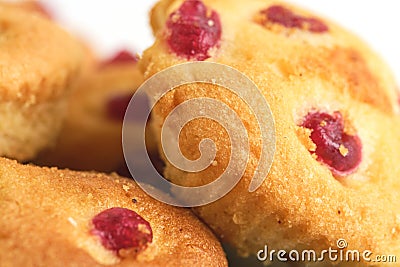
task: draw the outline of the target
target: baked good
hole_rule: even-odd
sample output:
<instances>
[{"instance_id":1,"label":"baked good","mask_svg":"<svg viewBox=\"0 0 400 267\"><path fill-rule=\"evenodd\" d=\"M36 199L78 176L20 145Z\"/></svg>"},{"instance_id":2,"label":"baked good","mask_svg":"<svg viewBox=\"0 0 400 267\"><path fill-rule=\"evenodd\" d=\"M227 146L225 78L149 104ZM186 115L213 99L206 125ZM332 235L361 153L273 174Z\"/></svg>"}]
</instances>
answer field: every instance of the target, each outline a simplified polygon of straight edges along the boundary
<instances>
[{"instance_id":1,"label":"baked good","mask_svg":"<svg viewBox=\"0 0 400 267\"><path fill-rule=\"evenodd\" d=\"M234 93L216 84L194 83L180 86L169 92L158 101L152 111L152 126L155 130L160 152L166 164L164 175L175 184L190 186L204 185L218 178L228 166L231 150L230 140L226 130L217 122L207 118L195 119L185 125L179 135L179 146L186 159L195 160L200 157L199 144L204 138L212 139L217 149L215 159L205 170L197 172L182 171L166 159L160 136L164 121L174 108L188 100L203 97L212 98L224 103L237 113L247 130L250 152L244 174L235 188L224 197L208 205L194 208L195 212L224 240L237 249L242 256L254 255L266 245L270 250L313 249L317 251L336 247L338 239L346 239L349 249L369 250L376 254L400 255L400 191L399 174L400 142L396 137L400 134L398 94L391 72L385 64L370 48L351 33L330 21L287 3L267 0L210 0L198 1L162 0L153 8L151 20L156 41L144 54L140 64L146 79L171 66L184 62L205 61L225 64L242 72L256 84L262 94L257 101L264 97L272 112L275 122L276 149L271 169L260 187L254 192L249 192L249 186L258 165L262 150L260 127L249 107ZM183 199L190 197L177 191L176 196ZM215 71L215 81L220 78Z\"/></svg>"},{"instance_id":2,"label":"baked good","mask_svg":"<svg viewBox=\"0 0 400 267\"><path fill-rule=\"evenodd\" d=\"M24 161L31 159L43 148L53 143L59 131L63 117L65 106L65 100L71 86L79 75L82 53L80 43L48 20L17 7L6 4L0 3L0 119L1 123L0 130L0 155Z\"/></svg>"},{"instance_id":3,"label":"baked good","mask_svg":"<svg viewBox=\"0 0 400 267\"><path fill-rule=\"evenodd\" d=\"M126 107L135 91L142 82L143 76L137 67L137 57L128 51L122 50L109 59L95 62L89 66L85 74L77 85L69 100L67 117L55 146L40 154L35 163L45 166L54 166L78 170L92 170L108 172L116 171L125 164L122 149L122 125ZM144 109L148 103L143 99Z\"/></svg>"},{"instance_id":4,"label":"baked good","mask_svg":"<svg viewBox=\"0 0 400 267\"><path fill-rule=\"evenodd\" d=\"M4 1L4 0L1 2L5 5L9 5L11 6L20 8L24 10L29 11L44 17L48 19L52 19L52 16L50 12L46 6L40 1L36 0L29 0L9 1Z\"/></svg>"},{"instance_id":5,"label":"baked good","mask_svg":"<svg viewBox=\"0 0 400 267\"><path fill-rule=\"evenodd\" d=\"M147 195L131 180L114 175L69 171L18 164L17 162L0 158L0 206L2 213L0 220L0 257L2 266L179 266L227 266L224 253L219 243L208 228L193 215L190 210L172 207L157 201Z\"/></svg>"}]
</instances>

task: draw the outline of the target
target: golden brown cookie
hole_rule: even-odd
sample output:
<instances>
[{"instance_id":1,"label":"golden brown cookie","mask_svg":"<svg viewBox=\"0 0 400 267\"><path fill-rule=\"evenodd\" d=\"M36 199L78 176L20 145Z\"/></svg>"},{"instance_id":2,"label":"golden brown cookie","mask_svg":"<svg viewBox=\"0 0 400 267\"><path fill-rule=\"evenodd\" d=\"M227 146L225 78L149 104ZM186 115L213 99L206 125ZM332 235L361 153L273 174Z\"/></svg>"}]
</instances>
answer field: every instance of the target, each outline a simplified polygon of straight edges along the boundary
<instances>
[{"instance_id":1,"label":"golden brown cookie","mask_svg":"<svg viewBox=\"0 0 400 267\"><path fill-rule=\"evenodd\" d=\"M0 206L2 213L0 220L0 257L2 266L180 266L227 266L224 253L219 243L208 228L202 223L188 210L172 207L154 200L146 194L131 180L114 175L68 171L24 165L5 159L0 159Z\"/></svg>"},{"instance_id":2,"label":"golden brown cookie","mask_svg":"<svg viewBox=\"0 0 400 267\"><path fill-rule=\"evenodd\" d=\"M137 57L127 51L121 51L112 58L102 62L97 62L91 66L78 84L69 100L67 117L56 145L43 153L39 157L35 162L45 166L54 166L78 170L92 170L109 172L116 171L125 164L122 149L122 125L126 108L137 87L143 82L143 76L137 67ZM147 99L143 99L143 107L147 108Z\"/></svg>"},{"instance_id":3,"label":"golden brown cookie","mask_svg":"<svg viewBox=\"0 0 400 267\"><path fill-rule=\"evenodd\" d=\"M51 22L35 14L7 4L0 3L0 119L1 123L0 130L0 155L24 161L32 158L42 149L53 143L59 131L65 110L65 100L70 88L79 74L82 54L80 45L77 41Z\"/></svg>"},{"instance_id":4,"label":"golden brown cookie","mask_svg":"<svg viewBox=\"0 0 400 267\"><path fill-rule=\"evenodd\" d=\"M157 132L159 151L163 153L160 142L161 127L168 114L176 107L187 100L202 97L214 98L226 104L239 115L248 132L250 149L247 166L239 184L223 198L206 206L195 208L195 212L224 240L230 243L244 256L254 255L268 245L270 250L312 249L319 251L336 246L339 239L346 239L349 249L369 250L376 254L400 255L400 168L398 162L400 157L398 92L390 71L383 61L366 45L356 37L336 24L302 9L280 1L256 0L211 0L199 1L161 0L152 11L152 26L157 38L155 44L145 52L140 64L147 78L175 64L193 61L207 61L225 64L242 72L256 84L269 105L275 119L276 151L271 169L263 183L255 192L249 193L249 185L257 167L261 151L260 128L247 105L231 92L216 85L199 83L181 86L164 96L153 109L152 126ZM183 155L192 161L200 157L199 142L210 137L218 148L212 165L202 171L194 173L180 170L166 160L165 177L175 183L187 186L199 186L213 181L223 173L229 162L231 144L226 131L217 122L204 118L191 121L180 131L179 144ZM181 199L189 196L177 194Z\"/></svg>"}]
</instances>

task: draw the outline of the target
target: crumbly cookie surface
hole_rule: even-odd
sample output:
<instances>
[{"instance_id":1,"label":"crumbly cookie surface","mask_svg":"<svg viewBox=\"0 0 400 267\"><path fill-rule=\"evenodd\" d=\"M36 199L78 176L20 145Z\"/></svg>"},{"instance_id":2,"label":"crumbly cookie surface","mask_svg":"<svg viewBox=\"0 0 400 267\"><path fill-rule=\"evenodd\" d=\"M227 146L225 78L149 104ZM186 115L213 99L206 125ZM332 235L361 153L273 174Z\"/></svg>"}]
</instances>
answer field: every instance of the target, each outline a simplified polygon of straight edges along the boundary
<instances>
[{"instance_id":1,"label":"crumbly cookie surface","mask_svg":"<svg viewBox=\"0 0 400 267\"><path fill-rule=\"evenodd\" d=\"M82 48L80 43L49 20L39 16L34 12L25 10L21 7L0 3L0 119L2 123L0 127L0 155L24 161L31 159L43 148L53 143L56 136L61 126L65 111L65 100L74 82L79 75L82 56Z\"/></svg>"},{"instance_id":2,"label":"crumbly cookie surface","mask_svg":"<svg viewBox=\"0 0 400 267\"><path fill-rule=\"evenodd\" d=\"M225 256L219 243L209 230L187 210L172 207L161 203L148 196L131 180L114 175L68 171L24 165L5 159L0 159L0 207L2 211L0 222L0 255L2 266L102 266L106 265L121 266L227 266ZM123 237L134 230L145 238L131 243ZM123 234L118 234L118 227L123 227L126 222ZM126 249L111 250L122 247ZM112 217L116 211L118 216Z\"/></svg>"},{"instance_id":3,"label":"crumbly cookie surface","mask_svg":"<svg viewBox=\"0 0 400 267\"><path fill-rule=\"evenodd\" d=\"M1 67L0 86L1 87L0 96L0 101L15 101L22 102L26 105L31 105L55 98L65 94L65 89L71 82L73 78L77 73L81 62L82 52L80 44L73 38L54 24L47 20L31 12L26 11L21 8L16 7L5 4L0 4L1 23L0 32L1 36L0 45L1 49L0 58Z\"/></svg>"}]
</instances>

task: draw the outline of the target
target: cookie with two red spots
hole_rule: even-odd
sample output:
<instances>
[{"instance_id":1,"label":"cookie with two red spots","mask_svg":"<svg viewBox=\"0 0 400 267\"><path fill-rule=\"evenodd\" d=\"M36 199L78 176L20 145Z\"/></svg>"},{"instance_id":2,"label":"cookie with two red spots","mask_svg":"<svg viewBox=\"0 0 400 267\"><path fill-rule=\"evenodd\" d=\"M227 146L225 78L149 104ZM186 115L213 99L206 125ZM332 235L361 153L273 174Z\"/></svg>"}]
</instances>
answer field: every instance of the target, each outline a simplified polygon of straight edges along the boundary
<instances>
[{"instance_id":1,"label":"cookie with two red spots","mask_svg":"<svg viewBox=\"0 0 400 267\"><path fill-rule=\"evenodd\" d=\"M207 227L196 218L189 210L172 207L154 200L144 192L131 180L114 175L57 170L56 168L43 168L19 164L14 161L0 158L0 206L2 213L0 220L0 257L2 266L153 266L227 266L225 255L218 241Z\"/></svg>"},{"instance_id":2,"label":"cookie with two red spots","mask_svg":"<svg viewBox=\"0 0 400 267\"><path fill-rule=\"evenodd\" d=\"M163 154L160 136L164 120L179 105L188 100L201 97L214 98L226 104L237 113L247 130L249 138L250 152L245 171L238 185L222 199L194 210L219 236L232 245L244 256L255 254L267 245L270 250L313 249L317 251L336 246L337 239L346 239L350 249L369 250L377 254L400 254L399 166L400 144L396 136L400 135L396 84L388 67L368 46L355 36L331 21L284 2L263 0L213 0L195 1L161 0L151 12L153 30L157 38L155 44L145 52L140 63L146 78L176 64L200 60L221 63L237 69L249 77L257 86L270 107L275 121L276 149L271 169L261 186L254 193L248 190L261 155L260 128L249 108L238 96L217 85L200 83L181 86L166 94L154 107L152 117L160 152L166 164L164 176L178 185L195 186L204 185L218 178L228 166L231 150L230 139L223 127L214 121L204 118L191 121L180 132L179 143L182 154L193 161L200 157L199 144L202 139L212 139L218 149L212 165L197 173L182 171L169 162ZM178 192L176 196L184 199L189 197Z\"/></svg>"}]
</instances>

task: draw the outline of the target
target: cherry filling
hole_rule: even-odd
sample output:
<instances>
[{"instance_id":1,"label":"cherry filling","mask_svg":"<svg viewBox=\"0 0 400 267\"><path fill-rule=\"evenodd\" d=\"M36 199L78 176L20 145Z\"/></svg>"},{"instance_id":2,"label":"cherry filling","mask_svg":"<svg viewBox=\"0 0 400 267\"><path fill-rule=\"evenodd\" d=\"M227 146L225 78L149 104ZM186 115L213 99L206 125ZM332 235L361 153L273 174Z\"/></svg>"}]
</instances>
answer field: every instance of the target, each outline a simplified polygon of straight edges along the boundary
<instances>
[{"instance_id":1,"label":"cherry filling","mask_svg":"<svg viewBox=\"0 0 400 267\"><path fill-rule=\"evenodd\" d=\"M311 32L318 33L323 33L329 30L328 26L321 21L315 18L311 18L302 16L294 13L289 9L285 7L278 5L274 5L260 12L266 17L266 21L264 23L268 21L270 22L279 24L287 28L298 28L307 30Z\"/></svg>"},{"instance_id":2,"label":"cherry filling","mask_svg":"<svg viewBox=\"0 0 400 267\"><path fill-rule=\"evenodd\" d=\"M127 108L133 96L133 93L126 93L128 94L116 95L110 98L106 103L106 109L107 117L112 120L117 122L121 122L124 120ZM148 99L145 95L134 96L139 99L138 103L135 107L135 113L127 114L127 119L130 121L139 122L143 122L148 117L144 117L143 114L149 114L150 107Z\"/></svg>"},{"instance_id":3,"label":"cherry filling","mask_svg":"<svg viewBox=\"0 0 400 267\"><path fill-rule=\"evenodd\" d=\"M126 111L127 108L132 97L132 94L126 94L124 95L117 95L112 97L107 101L106 106L106 110L108 118L115 121L120 122L122 122L124 118Z\"/></svg>"},{"instance_id":4,"label":"cherry filling","mask_svg":"<svg viewBox=\"0 0 400 267\"><path fill-rule=\"evenodd\" d=\"M100 66L103 67L110 66L108 65L121 64L129 63L133 64L138 62L138 57L135 55L126 50L121 50L112 57L100 63Z\"/></svg>"},{"instance_id":5,"label":"cherry filling","mask_svg":"<svg viewBox=\"0 0 400 267\"><path fill-rule=\"evenodd\" d=\"M134 211L128 209L115 207L117 208L111 208L104 211L95 216L92 220L93 227L91 233L99 237L103 246L108 249L119 253L119 250L124 249L132 249L136 252L139 252L145 249L149 243L151 243L153 238L152 229L149 223Z\"/></svg>"},{"instance_id":6,"label":"cherry filling","mask_svg":"<svg viewBox=\"0 0 400 267\"><path fill-rule=\"evenodd\" d=\"M168 33L167 42L171 50L178 55L189 59L193 59L201 61L210 57L209 52L210 49L217 46L221 37L221 25L219 16L214 10L208 10L201 0L185 0L178 10L171 14L167 22Z\"/></svg>"},{"instance_id":7,"label":"cherry filling","mask_svg":"<svg viewBox=\"0 0 400 267\"><path fill-rule=\"evenodd\" d=\"M306 116L302 126L311 130L311 140L316 144L316 150L311 153L315 153L319 161L325 163L331 170L334 174L342 176L354 172L361 162L362 158L362 146L361 141L358 136L350 135L344 132L344 123L341 113L337 111L330 115L331 114L316 112L310 113Z\"/></svg>"}]
</instances>

